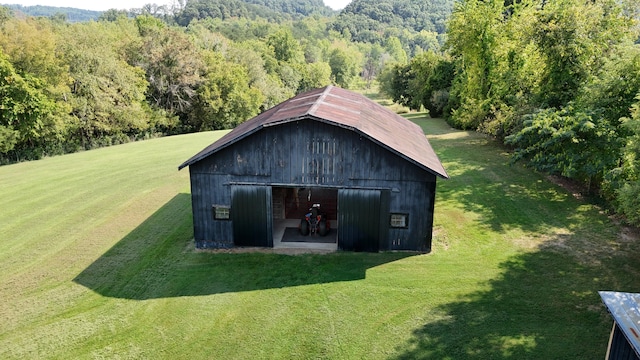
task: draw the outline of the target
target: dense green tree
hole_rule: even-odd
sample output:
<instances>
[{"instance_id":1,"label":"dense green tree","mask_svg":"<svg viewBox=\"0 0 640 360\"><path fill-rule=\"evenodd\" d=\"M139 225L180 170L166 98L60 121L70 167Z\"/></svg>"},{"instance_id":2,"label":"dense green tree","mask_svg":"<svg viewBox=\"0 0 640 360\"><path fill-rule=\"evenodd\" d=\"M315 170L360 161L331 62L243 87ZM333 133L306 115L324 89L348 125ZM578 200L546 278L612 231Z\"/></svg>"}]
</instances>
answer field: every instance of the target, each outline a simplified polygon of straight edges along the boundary
<instances>
[{"instance_id":1,"label":"dense green tree","mask_svg":"<svg viewBox=\"0 0 640 360\"><path fill-rule=\"evenodd\" d=\"M6 22L0 29L0 47L19 73L32 75L39 79L44 87L51 97L58 99L63 98L63 93L68 92L69 79L68 74L68 69L57 52L57 44L59 40L50 21L46 19L28 18L24 20L14 19Z\"/></svg>"},{"instance_id":2,"label":"dense green tree","mask_svg":"<svg viewBox=\"0 0 640 360\"><path fill-rule=\"evenodd\" d=\"M594 114L575 109L570 105L561 110L549 109L541 111L524 122L524 128L517 133L506 138L507 143L516 146L515 155L515 160L526 160L527 164L538 170L582 181L590 187L598 187L608 171L616 167L621 157L620 149L624 143L624 138L618 136L616 128L605 122L599 121Z\"/></svg>"},{"instance_id":3,"label":"dense green tree","mask_svg":"<svg viewBox=\"0 0 640 360\"><path fill-rule=\"evenodd\" d=\"M12 160L29 159L37 159L43 155L48 141L56 141L60 130L57 126L54 116L57 104L44 93L42 83L29 74L20 75L8 60L5 54L0 50L0 162L4 163Z\"/></svg>"},{"instance_id":4,"label":"dense green tree","mask_svg":"<svg viewBox=\"0 0 640 360\"><path fill-rule=\"evenodd\" d=\"M454 1L444 0L414 1L409 0L352 0L335 19L331 25L331 29L340 32L348 31L354 41L382 43L387 37L379 36L391 27L408 29L415 34L424 31L443 33L447 30L445 24L453 6Z\"/></svg>"},{"instance_id":5,"label":"dense green tree","mask_svg":"<svg viewBox=\"0 0 640 360\"><path fill-rule=\"evenodd\" d=\"M242 66L227 61L218 53L206 51L205 58L206 71L203 84L198 89L189 118L192 131L200 131L232 128L257 114L263 101L263 97L259 90L248 85L249 79L246 71Z\"/></svg>"},{"instance_id":6,"label":"dense green tree","mask_svg":"<svg viewBox=\"0 0 640 360\"><path fill-rule=\"evenodd\" d=\"M388 57L381 45L375 44L371 44L367 46L365 45L360 45L362 54L364 54L365 60L362 72L363 79L367 82L367 86L370 87L373 81L379 74L382 70L387 57Z\"/></svg>"},{"instance_id":7,"label":"dense green tree","mask_svg":"<svg viewBox=\"0 0 640 360\"><path fill-rule=\"evenodd\" d=\"M621 118L627 118L631 116L631 107L636 101L636 96L640 91L640 48L633 45L625 45L617 48L609 57L605 59L596 76L592 77L581 91L577 99L577 105L581 108L592 109L597 112L602 119L617 127L620 125Z\"/></svg>"},{"instance_id":8,"label":"dense green tree","mask_svg":"<svg viewBox=\"0 0 640 360\"><path fill-rule=\"evenodd\" d=\"M380 91L391 98L394 102L414 109L419 108L418 101L418 94L411 91L410 84L415 78L414 74L409 64L402 64L393 62L387 64L378 78L378 81L380 85Z\"/></svg>"},{"instance_id":9,"label":"dense green tree","mask_svg":"<svg viewBox=\"0 0 640 360\"><path fill-rule=\"evenodd\" d=\"M344 88L349 88L354 82L358 75L361 64L361 55L357 50L343 44L337 43L333 48L329 56L329 63L331 70L333 81L338 85Z\"/></svg>"},{"instance_id":10,"label":"dense green tree","mask_svg":"<svg viewBox=\"0 0 640 360\"><path fill-rule=\"evenodd\" d=\"M409 47L413 49L412 56L418 55L421 51L436 51L440 50L441 46L440 42L438 38L438 33L431 31L422 30L418 33L412 36L408 39Z\"/></svg>"},{"instance_id":11,"label":"dense green tree","mask_svg":"<svg viewBox=\"0 0 640 360\"><path fill-rule=\"evenodd\" d=\"M402 64L406 64L408 61L408 57L406 52L402 46L400 39L394 36L391 36L386 39L384 46L385 49L393 61Z\"/></svg>"},{"instance_id":12,"label":"dense green tree","mask_svg":"<svg viewBox=\"0 0 640 360\"><path fill-rule=\"evenodd\" d=\"M296 0L296 1L284 0L187 0L184 6L176 12L175 19L178 24L186 26L194 20L200 20L208 18L226 19L239 18L255 19L260 18L267 19L274 22L283 22L287 20L297 19L314 14L321 15L331 15L333 11L318 0Z\"/></svg>"},{"instance_id":13,"label":"dense green tree","mask_svg":"<svg viewBox=\"0 0 640 360\"><path fill-rule=\"evenodd\" d=\"M269 35L267 39L267 43L273 50L274 55L276 59L281 62L286 62L292 64L299 63L304 60L304 55L298 42L293 36L291 30L284 28Z\"/></svg>"},{"instance_id":14,"label":"dense green tree","mask_svg":"<svg viewBox=\"0 0 640 360\"><path fill-rule=\"evenodd\" d=\"M575 0L558 0L547 4L538 12L533 38L544 58L546 65L542 74L541 87L539 97L542 104L551 107L561 107L576 98L581 88L594 72L602 66L603 61L614 46L622 41L630 25L630 20L622 15L620 7L614 1L582 2Z\"/></svg>"},{"instance_id":15,"label":"dense green tree","mask_svg":"<svg viewBox=\"0 0 640 360\"><path fill-rule=\"evenodd\" d=\"M285 86L277 73L278 63L273 54L272 50L266 43L253 40L247 42L231 45L225 55L231 62L237 63L243 65L247 72L249 85L259 90L264 99L261 105L261 110L265 110L272 107L294 95L294 91Z\"/></svg>"},{"instance_id":16,"label":"dense green tree","mask_svg":"<svg viewBox=\"0 0 640 360\"><path fill-rule=\"evenodd\" d=\"M147 98L151 105L156 106L180 117L185 120L191 109L191 100L195 95L198 87L203 80L204 65L198 49L185 33L178 29L155 24L153 19L148 16L138 16L136 20L138 27L143 38L141 48L133 50L130 56L133 65L138 66L144 69L149 86Z\"/></svg>"},{"instance_id":17,"label":"dense green tree","mask_svg":"<svg viewBox=\"0 0 640 360\"><path fill-rule=\"evenodd\" d=\"M4 25L12 16L12 13L10 9L4 6L0 5L0 26Z\"/></svg>"},{"instance_id":18,"label":"dense green tree","mask_svg":"<svg viewBox=\"0 0 640 360\"><path fill-rule=\"evenodd\" d=\"M477 0L466 0L456 4L450 20L450 30L448 34L448 46L453 57L457 60L459 68L452 89L452 95L458 100L458 105L452 115L452 120L455 125L464 128L477 128L488 115L491 104L491 96L490 91L492 87L491 80L496 64L496 50L500 45L498 41L500 34L500 25L503 19L503 2L498 0L481 1Z\"/></svg>"},{"instance_id":19,"label":"dense green tree","mask_svg":"<svg viewBox=\"0 0 640 360\"><path fill-rule=\"evenodd\" d=\"M40 111L29 111L32 115L26 123L32 122L35 128L28 137L24 131L20 131L21 135L14 152L15 158L29 159L38 158L48 152L53 153L62 152L65 145L61 140L70 120L68 115L69 107L65 100L69 89L70 79L68 75L68 68L58 55L57 48L58 38L51 23L48 19L26 19L10 18L0 28L0 48L13 68L17 77L24 81L26 92L35 99L32 103L37 103L36 107Z\"/></svg>"},{"instance_id":20,"label":"dense green tree","mask_svg":"<svg viewBox=\"0 0 640 360\"><path fill-rule=\"evenodd\" d=\"M299 83L298 92L303 92L309 90L326 86L331 84L331 68L329 64L325 62L316 62L312 63L299 65L299 72L301 73L302 77Z\"/></svg>"},{"instance_id":21,"label":"dense green tree","mask_svg":"<svg viewBox=\"0 0 640 360\"><path fill-rule=\"evenodd\" d=\"M286 0L243 0L246 2L251 4L260 5L265 7L282 13L296 15L304 15L306 16L315 14L322 15L330 15L334 12L330 8L326 6L322 0L298 0L294 1Z\"/></svg>"},{"instance_id":22,"label":"dense green tree","mask_svg":"<svg viewBox=\"0 0 640 360\"><path fill-rule=\"evenodd\" d=\"M90 148L99 143L111 143L115 139L121 141L148 130L150 126L150 118L145 100L145 94L148 86L144 71L140 68L129 65L122 56L128 43L127 38L137 31L136 27L127 19L120 19L117 23L103 22L94 22L72 25L63 30L61 34L64 42L60 47L60 51L69 67L72 80L71 95L69 102L72 106L72 113L76 120L74 131L83 147Z\"/></svg>"},{"instance_id":23,"label":"dense green tree","mask_svg":"<svg viewBox=\"0 0 640 360\"><path fill-rule=\"evenodd\" d=\"M623 160L620 167L613 169L612 176L616 182L614 189L615 195L615 203L619 212L627 217L630 222L636 225L640 225L640 101L633 105L630 117L623 119L624 125L630 134L625 145L623 155Z\"/></svg>"},{"instance_id":24,"label":"dense green tree","mask_svg":"<svg viewBox=\"0 0 640 360\"><path fill-rule=\"evenodd\" d=\"M455 74L455 64L449 57L429 51L418 54L407 64L389 63L378 78L381 91L398 103L416 110L424 106L432 117L441 117L448 104L449 93Z\"/></svg>"},{"instance_id":25,"label":"dense green tree","mask_svg":"<svg viewBox=\"0 0 640 360\"><path fill-rule=\"evenodd\" d=\"M233 17L248 17L249 15L246 4L238 0L188 0L183 8L176 16L176 22L182 26L187 26L191 21L200 19L211 18L227 19Z\"/></svg>"},{"instance_id":26,"label":"dense green tree","mask_svg":"<svg viewBox=\"0 0 640 360\"><path fill-rule=\"evenodd\" d=\"M408 84L411 92L416 96L413 106L418 108L420 104L428 110L431 117L441 117L443 114L448 102L449 92L454 78L455 72L454 62L444 56L431 51L427 51L417 55L411 61L409 65L413 74L413 78Z\"/></svg>"}]
</instances>

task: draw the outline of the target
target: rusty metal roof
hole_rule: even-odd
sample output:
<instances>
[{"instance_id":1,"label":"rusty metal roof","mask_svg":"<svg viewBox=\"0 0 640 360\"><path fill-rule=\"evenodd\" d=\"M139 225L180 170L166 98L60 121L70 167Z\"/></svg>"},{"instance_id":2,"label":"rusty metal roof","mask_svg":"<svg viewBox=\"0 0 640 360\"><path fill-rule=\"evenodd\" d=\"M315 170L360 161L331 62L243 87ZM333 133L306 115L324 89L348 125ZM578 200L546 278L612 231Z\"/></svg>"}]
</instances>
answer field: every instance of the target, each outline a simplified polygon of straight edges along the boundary
<instances>
[{"instance_id":1,"label":"rusty metal roof","mask_svg":"<svg viewBox=\"0 0 640 360\"><path fill-rule=\"evenodd\" d=\"M432 173L443 178L449 178L446 172L423 132L419 126L384 107L359 94L333 86L329 86L300 94L279 104L274 107L239 125L230 132L180 165L180 169L195 163L228 146L266 127L304 119L313 119L352 130L366 137L402 157Z\"/></svg>"}]
</instances>

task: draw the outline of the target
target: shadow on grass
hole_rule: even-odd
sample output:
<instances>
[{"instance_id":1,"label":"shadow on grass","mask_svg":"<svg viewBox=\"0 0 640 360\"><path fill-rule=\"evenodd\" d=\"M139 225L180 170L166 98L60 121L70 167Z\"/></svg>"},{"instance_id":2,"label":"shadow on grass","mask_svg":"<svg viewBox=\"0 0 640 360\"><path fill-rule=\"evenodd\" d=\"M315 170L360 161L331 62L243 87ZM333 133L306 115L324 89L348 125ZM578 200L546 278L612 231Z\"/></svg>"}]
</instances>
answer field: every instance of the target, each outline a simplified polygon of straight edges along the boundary
<instances>
[{"instance_id":1,"label":"shadow on grass","mask_svg":"<svg viewBox=\"0 0 640 360\"><path fill-rule=\"evenodd\" d=\"M457 204L461 204L466 212L478 214L478 220L480 224L498 232L513 228L517 228L534 233L545 233L548 229L556 227L576 226L582 217L599 213L596 207L580 207L583 203L573 198L571 194L548 181L544 176L524 167L520 163L512 164L509 154L501 150L500 145L490 139L479 134L449 129L448 133L442 133L430 140L451 178L438 184L438 201L451 201Z\"/></svg>"},{"instance_id":2,"label":"shadow on grass","mask_svg":"<svg viewBox=\"0 0 640 360\"><path fill-rule=\"evenodd\" d=\"M205 295L276 288L365 279L367 269L413 255L413 253L346 253L291 255L267 253L224 253L198 252L193 249L193 238L190 194L179 194L161 208L78 275L74 281L104 296L140 300L158 298Z\"/></svg>"},{"instance_id":3,"label":"shadow on grass","mask_svg":"<svg viewBox=\"0 0 640 360\"><path fill-rule=\"evenodd\" d=\"M573 198L571 194L551 184L544 177L518 165L510 166L508 154L501 154L496 144L480 135L453 130L431 141L451 176L450 180L438 183L438 200L448 210L473 215L473 227L489 229L488 236L495 236L515 227L533 236L540 236L540 247L510 257L499 265L500 275L484 284L484 290L473 292L438 307L434 315L414 331L410 341L398 347L395 359L598 359L604 358L612 321L598 295L597 290L611 290L637 292L640 287L640 264L637 260L640 244L621 235L621 229L589 204Z\"/></svg>"},{"instance_id":4,"label":"shadow on grass","mask_svg":"<svg viewBox=\"0 0 640 360\"><path fill-rule=\"evenodd\" d=\"M501 264L502 274L499 278L489 281L489 290L472 293L438 308L439 320L427 323L414 331L411 341L398 348L398 354L394 359L598 359L604 358L612 321L598 295L597 290L638 291L640 266L634 259L639 250L636 245L628 254L621 253L615 256L601 255L607 260L585 263L572 255L559 250L546 248L536 252L520 254ZM578 238L559 239L568 247L580 246Z\"/></svg>"}]
</instances>

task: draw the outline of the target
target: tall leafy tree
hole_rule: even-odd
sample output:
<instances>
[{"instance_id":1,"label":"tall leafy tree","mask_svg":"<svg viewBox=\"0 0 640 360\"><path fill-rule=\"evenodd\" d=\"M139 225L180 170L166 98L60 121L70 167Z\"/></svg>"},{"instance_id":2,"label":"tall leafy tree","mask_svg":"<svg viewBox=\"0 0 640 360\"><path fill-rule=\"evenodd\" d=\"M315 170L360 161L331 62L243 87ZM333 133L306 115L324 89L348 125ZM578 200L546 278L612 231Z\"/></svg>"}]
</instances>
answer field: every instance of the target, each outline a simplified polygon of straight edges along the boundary
<instances>
[{"instance_id":1,"label":"tall leafy tree","mask_svg":"<svg viewBox=\"0 0 640 360\"><path fill-rule=\"evenodd\" d=\"M68 68L60 58L56 48L59 40L54 31L54 27L48 19L26 19L10 18L0 26L0 48L6 59L12 66L16 78L22 79L23 89L30 89L25 92L35 100L30 103L34 111L29 111L30 115L28 121L23 116L24 124L31 123L36 130L31 130L29 136L21 130L21 141L16 146L16 158L38 158L50 151L58 153L65 143L61 141L70 120L68 115L69 107L65 100L69 89L70 80L68 74Z\"/></svg>"},{"instance_id":2,"label":"tall leafy tree","mask_svg":"<svg viewBox=\"0 0 640 360\"><path fill-rule=\"evenodd\" d=\"M29 74L39 79L45 92L55 100L62 100L69 89L70 80L68 74L68 68L62 59L58 51L57 46L60 40L51 22L47 19L42 18L38 19L33 18L21 19L13 18L5 23L0 29L0 46L17 71L22 74Z\"/></svg>"},{"instance_id":3,"label":"tall leafy tree","mask_svg":"<svg viewBox=\"0 0 640 360\"><path fill-rule=\"evenodd\" d=\"M456 4L449 22L448 40L447 44L452 55L458 62L458 72L453 85L452 92L459 102L458 108L454 110L453 120L456 125L465 128L477 128L486 117L490 109L492 84L491 79L496 66L496 50L499 46L500 30L504 10L503 1L497 0L482 1L478 0L465 0Z\"/></svg>"},{"instance_id":4,"label":"tall leafy tree","mask_svg":"<svg viewBox=\"0 0 640 360\"><path fill-rule=\"evenodd\" d=\"M362 75L368 86L370 87L373 81L379 74L383 69L386 58L384 50L380 45L376 44L372 44L367 46L361 45L361 50L365 57Z\"/></svg>"},{"instance_id":5,"label":"tall leafy tree","mask_svg":"<svg viewBox=\"0 0 640 360\"><path fill-rule=\"evenodd\" d=\"M274 56L278 61L293 64L302 62L305 58L299 43L294 37L290 29L283 28L268 36L267 43L273 50Z\"/></svg>"},{"instance_id":6,"label":"tall leafy tree","mask_svg":"<svg viewBox=\"0 0 640 360\"><path fill-rule=\"evenodd\" d=\"M449 93L454 77L454 64L451 60L444 56L431 51L427 51L417 55L411 60L409 65L413 74L413 78L409 82L409 88L416 97L414 101L415 108L420 105L424 106L432 117L438 117L442 116L448 101Z\"/></svg>"},{"instance_id":7,"label":"tall leafy tree","mask_svg":"<svg viewBox=\"0 0 640 360\"><path fill-rule=\"evenodd\" d=\"M331 70L333 81L338 85L344 88L349 88L354 82L358 75L361 62L361 55L357 50L350 47L345 44L338 42L333 47L329 55L329 63Z\"/></svg>"},{"instance_id":8,"label":"tall leafy tree","mask_svg":"<svg viewBox=\"0 0 640 360\"><path fill-rule=\"evenodd\" d=\"M630 222L636 225L640 225L640 101L633 105L631 116L624 119L624 125L630 134L625 145L623 160L620 167L614 170L615 176L619 182L615 188L615 203L619 212L625 215Z\"/></svg>"},{"instance_id":9,"label":"tall leafy tree","mask_svg":"<svg viewBox=\"0 0 640 360\"><path fill-rule=\"evenodd\" d=\"M397 62L401 64L406 64L408 61L408 57L406 52L402 45L400 39L394 36L389 36L386 40L384 45L385 49L393 61Z\"/></svg>"},{"instance_id":10,"label":"tall leafy tree","mask_svg":"<svg viewBox=\"0 0 640 360\"><path fill-rule=\"evenodd\" d=\"M158 20L149 16L138 16L136 22L142 39L141 48L133 48L130 56L133 65L138 66L145 70L146 78L149 83L149 89L147 93L147 100L154 106L158 107L178 116L184 121L191 110L192 100L196 93L198 87L203 80L204 64L197 48L187 35L179 29L168 27Z\"/></svg>"},{"instance_id":11,"label":"tall leafy tree","mask_svg":"<svg viewBox=\"0 0 640 360\"><path fill-rule=\"evenodd\" d=\"M0 162L6 162L11 160L30 159L38 158L43 154L46 140L51 140L50 135L56 132L52 117L56 110L56 103L46 95L42 88L42 82L30 75L20 75L9 61L4 53L0 50Z\"/></svg>"},{"instance_id":12,"label":"tall leafy tree","mask_svg":"<svg viewBox=\"0 0 640 360\"><path fill-rule=\"evenodd\" d=\"M74 24L61 31L64 42L59 48L69 67L72 80L71 97L72 113L76 120L75 132L82 147L89 148L106 140L109 144L115 137L121 140L148 130L150 118L145 100L145 94L148 84L143 70L130 65L125 61L124 52L130 41L129 37L135 37L136 26L127 19L121 18L117 23L109 22L94 22Z\"/></svg>"},{"instance_id":13,"label":"tall leafy tree","mask_svg":"<svg viewBox=\"0 0 640 360\"><path fill-rule=\"evenodd\" d=\"M392 98L393 101L402 105L415 109L420 105L416 107L417 101L419 95L411 90L410 83L416 78L411 68L410 64L401 64L394 62L387 64L378 78L380 89L383 93Z\"/></svg>"},{"instance_id":14,"label":"tall leafy tree","mask_svg":"<svg viewBox=\"0 0 640 360\"><path fill-rule=\"evenodd\" d=\"M628 32L631 19L622 15L621 8L616 2L607 0L591 2L585 2L574 0L560 0L546 3L538 13L533 39L543 55L546 65L542 74L541 87L539 97L542 104L551 107L560 107L565 105L576 98L581 88L594 72L598 70L606 57L616 44L620 43Z\"/></svg>"},{"instance_id":15,"label":"tall leafy tree","mask_svg":"<svg viewBox=\"0 0 640 360\"><path fill-rule=\"evenodd\" d=\"M237 43L230 47L226 53L223 52L228 60L241 65L246 69L249 80L249 85L259 90L264 99L261 105L261 110L265 110L274 106L290 97L294 94L293 90L285 87L277 72L278 64L269 46L262 42L256 40L252 40L241 43Z\"/></svg>"},{"instance_id":16,"label":"tall leafy tree","mask_svg":"<svg viewBox=\"0 0 640 360\"><path fill-rule=\"evenodd\" d=\"M257 114L263 101L263 96L257 89L248 85L249 79L246 70L240 65L226 61L221 54L209 51L205 53L206 72L204 81L197 91L189 118L193 131L200 131L232 128Z\"/></svg>"},{"instance_id":17,"label":"tall leafy tree","mask_svg":"<svg viewBox=\"0 0 640 360\"><path fill-rule=\"evenodd\" d=\"M331 68L329 64L325 62L315 62L306 64L299 65L299 71L302 76L299 83L298 92L303 92L309 90L326 86L331 84Z\"/></svg>"}]
</instances>

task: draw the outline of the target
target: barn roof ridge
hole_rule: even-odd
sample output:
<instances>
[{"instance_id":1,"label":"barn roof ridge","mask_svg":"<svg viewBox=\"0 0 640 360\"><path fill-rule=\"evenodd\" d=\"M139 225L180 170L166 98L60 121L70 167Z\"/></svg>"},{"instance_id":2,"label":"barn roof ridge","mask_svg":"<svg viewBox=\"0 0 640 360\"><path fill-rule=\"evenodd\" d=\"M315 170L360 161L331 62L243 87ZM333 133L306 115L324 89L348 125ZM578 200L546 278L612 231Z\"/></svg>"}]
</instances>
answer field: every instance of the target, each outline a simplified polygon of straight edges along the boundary
<instances>
[{"instance_id":1,"label":"barn roof ridge","mask_svg":"<svg viewBox=\"0 0 640 360\"><path fill-rule=\"evenodd\" d=\"M302 120L309 118L352 130L366 137L402 157L432 173L443 178L449 178L445 170L426 137L420 126L404 118L392 111L376 103L364 96L335 86L330 85L323 88L311 90L300 94L269 109L243 123L180 165L178 169L191 165L226 147L239 141L264 128ZM403 136L393 136L400 132Z\"/></svg>"}]
</instances>

